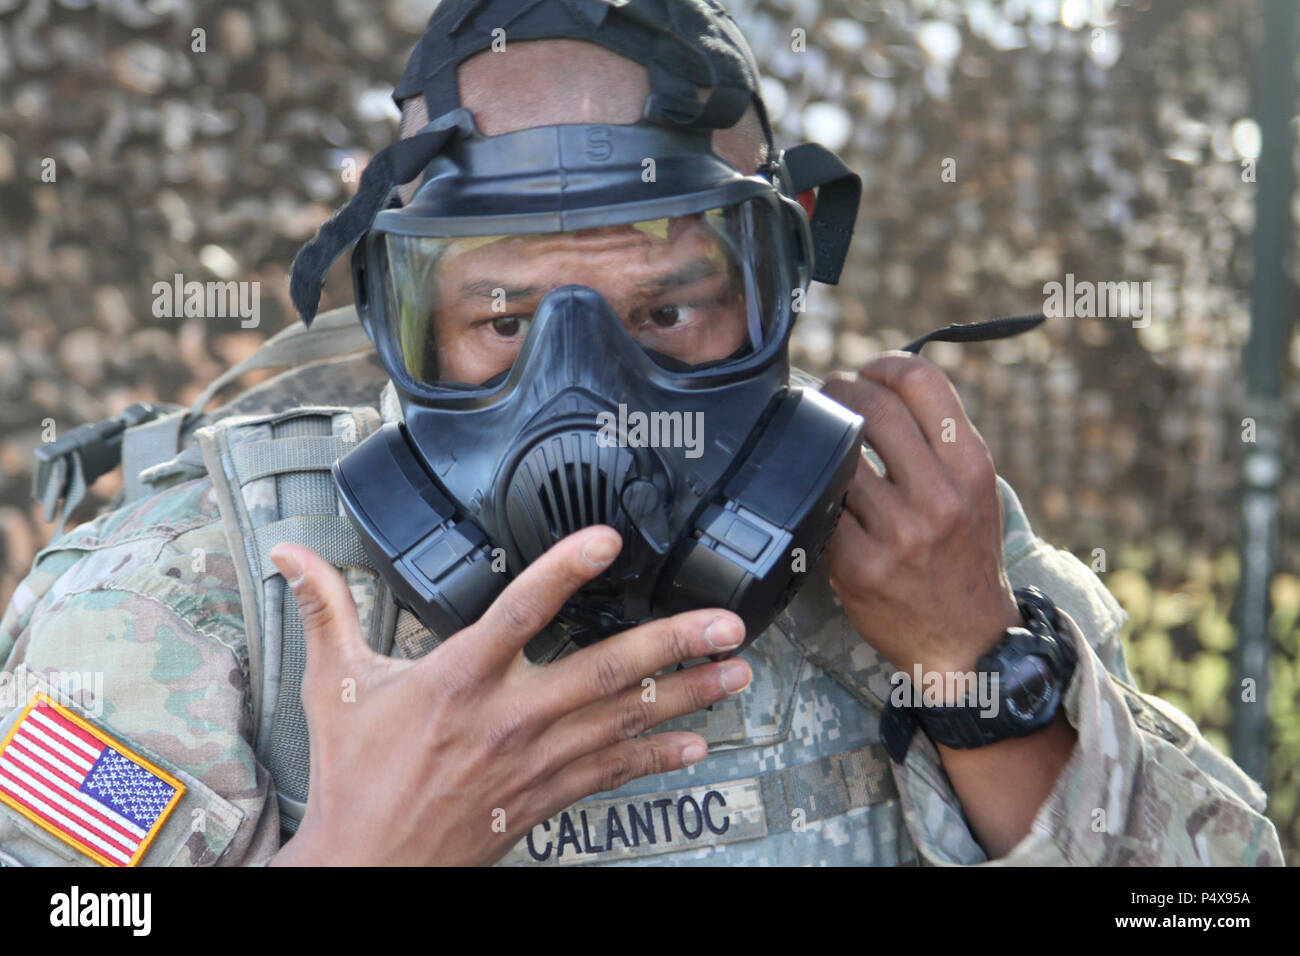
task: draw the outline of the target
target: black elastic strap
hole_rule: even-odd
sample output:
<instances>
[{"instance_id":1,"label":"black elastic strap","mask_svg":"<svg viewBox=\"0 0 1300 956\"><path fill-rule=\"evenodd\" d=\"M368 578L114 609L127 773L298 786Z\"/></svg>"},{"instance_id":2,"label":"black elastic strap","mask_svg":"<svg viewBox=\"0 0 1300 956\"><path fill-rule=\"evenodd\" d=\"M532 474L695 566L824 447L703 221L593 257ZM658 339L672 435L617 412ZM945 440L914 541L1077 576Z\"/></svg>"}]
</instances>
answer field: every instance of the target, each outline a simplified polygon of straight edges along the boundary
<instances>
[{"instance_id":1,"label":"black elastic strap","mask_svg":"<svg viewBox=\"0 0 1300 956\"><path fill-rule=\"evenodd\" d=\"M650 74L651 86L643 117L653 122L699 128L728 128L736 123L750 102L759 103L757 65L739 29L720 6L708 0L666 3L662 0L629 0L616 4L603 0L446 0L435 11L393 94L397 102L422 93L430 116L461 106L456 70L467 58L492 46L495 29L502 29L508 42L553 38L581 39L594 42L644 65ZM709 87L710 95L702 102L696 97L696 87Z\"/></svg>"},{"instance_id":2,"label":"black elastic strap","mask_svg":"<svg viewBox=\"0 0 1300 956\"><path fill-rule=\"evenodd\" d=\"M459 129L452 125L432 130L428 128L407 139L400 140L376 153L363 172L357 191L349 202L320 227L313 239L301 248L291 263L290 298L303 321L309 327L317 311L326 273L335 260L369 230L375 217L384 206L393 187L415 179Z\"/></svg>"},{"instance_id":3,"label":"black elastic strap","mask_svg":"<svg viewBox=\"0 0 1300 956\"><path fill-rule=\"evenodd\" d=\"M922 347L930 341L961 342L987 341L1010 337L1030 330L1045 322L1045 315L1040 313L1026 316L997 318L992 320L962 324L952 324L926 334L903 347L902 351L919 354Z\"/></svg>"},{"instance_id":4,"label":"black elastic strap","mask_svg":"<svg viewBox=\"0 0 1300 956\"><path fill-rule=\"evenodd\" d=\"M429 117L464 115L455 71L467 58L490 47L504 29L512 42L551 38L570 38L592 41L644 65L650 73L651 89L642 119L664 125L716 129L733 127L751 101L755 104L771 149L770 125L761 101L756 61L737 25L715 0L444 0L433 12L393 94L399 107L406 98L422 93ZM413 180L453 136L453 128L432 129L437 119L418 134L378 152L363 173L357 192L296 255L291 270L291 300L308 326L315 315L326 273L333 262L367 232L395 186ZM711 90L704 101L697 100L696 89L703 86Z\"/></svg>"},{"instance_id":5,"label":"black elastic strap","mask_svg":"<svg viewBox=\"0 0 1300 956\"><path fill-rule=\"evenodd\" d=\"M917 719L910 710L894 706L892 689L880 716L879 727L883 745L895 763L903 764L913 738L919 726Z\"/></svg>"},{"instance_id":6,"label":"black elastic strap","mask_svg":"<svg viewBox=\"0 0 1300 956\"><path fill-rule=\"evenodd\" d=\"M814 258L812 279L831 285L838 283L852 237L861 196L861 178L833 153L817 143L806 143L784 150L784 160L790 180L790 186L795 194L818 187L817 199L810 224Z\"/></svg>"}]
</instances>

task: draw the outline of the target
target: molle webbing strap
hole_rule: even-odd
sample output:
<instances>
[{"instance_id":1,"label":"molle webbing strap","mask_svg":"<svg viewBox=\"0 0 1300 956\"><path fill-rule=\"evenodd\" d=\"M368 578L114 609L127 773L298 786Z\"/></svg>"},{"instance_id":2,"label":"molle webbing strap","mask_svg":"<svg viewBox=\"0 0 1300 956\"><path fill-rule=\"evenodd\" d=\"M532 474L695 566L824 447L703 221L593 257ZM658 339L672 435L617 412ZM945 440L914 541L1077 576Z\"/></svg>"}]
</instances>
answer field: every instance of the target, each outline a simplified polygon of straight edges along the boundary
<instances>
[{"instance_id":1,"label":"molle webbing strap","mask_svg":"<svg viewBox=\"0 0 1300 956\"><path fill-rule=\"evenodd\" d=\"M336 566L368 567L370 563L365 551L348 518L338 515L300 514L273 522L256 530L255 536L263 580L280 573L270 559L270 552L278 544L287 542L309 547L330 564ZM329 474L324 469L321 474Z\"/></svg>"},{"instance_id":2,"label":"molle webbing strap","mask_svg":"<svg viewBox=\"0 0 1300 956\"><path fill-rule=\"evenodd\" d=\"M373 408L298 407L272 414L228 418L198 430L196 436L213 483L239 584L249 656L249 678L253 709L255 754L275 780L283 827L293 833L305 811L310 769L308 732L301 701L302 676L306 665L305 635L298 607L270 557L271 548L284 540L308 546L341 570L354 596L366 641L377 653L390 654L396 611L392 596L374 571L360 541L340 506L331 471L334 462L381 425L381 419Z\"/></svg>"},{"instance_id":3,"label":"molle webbing strap","mask_svg":"<svg viewBox=\"0 0 1300 956\"><path fill-rule=\"evenodd\" d=\"M267 440L247 443L233 448L233 462L241 483L268 475L307 469L329 469L342 454L346 445L335 436L304 437L294 445L273 440Z\"/></svg>"},{"instance_id":4,"label":"molle webbing strap","mask_svg":"<svg viewBox=\"0 0 1300 956\"><path fill-rule=\"evenodd\" d=\"M182 408L127 430L123 437L122 448L122 458L124 489L124 503L129 503L150 493L152 487L140 477L144 472L177 456L180 451L181 432L190 411Z\"/></svg>"}]
</instances>

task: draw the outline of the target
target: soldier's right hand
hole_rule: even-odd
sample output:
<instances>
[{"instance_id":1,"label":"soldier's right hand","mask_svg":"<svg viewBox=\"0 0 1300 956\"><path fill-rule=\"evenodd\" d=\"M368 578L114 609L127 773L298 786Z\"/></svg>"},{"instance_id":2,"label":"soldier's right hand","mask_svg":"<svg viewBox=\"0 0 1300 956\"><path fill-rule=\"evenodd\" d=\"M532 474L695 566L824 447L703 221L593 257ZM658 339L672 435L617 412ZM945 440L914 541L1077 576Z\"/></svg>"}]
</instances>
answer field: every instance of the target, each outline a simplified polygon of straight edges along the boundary
<instances>
[{"instance_id":1,"label":"soldier's right hand","mask_svg":"<svg viewBox=\"0 0 1300 956\"><path fill-rule=\"evenodd\" d=\"M752 673L743 658L706 663L656 678L651 694L642 682L668 666L735 648L745 637L742 619L723 609L700 610L654 621L597 643L543 667L528 661L522 649L554 617L571 594L609 565L622 545L616 530L596 525L564 538L511 582L480 620L415 661L383 657L365 644L352 595L339 572L307 547L278 544L271 557L289 582L301 610L308 654L301 693L310 736L309 799L300 829L271 861L273 865L491 864L506 854L533 826L582 798L620 786L637 777L677 770L705 757L707 745L700 735L681 731L638 736L665 720L710 706L747 686Z\"/></svg>"}]
</instances>

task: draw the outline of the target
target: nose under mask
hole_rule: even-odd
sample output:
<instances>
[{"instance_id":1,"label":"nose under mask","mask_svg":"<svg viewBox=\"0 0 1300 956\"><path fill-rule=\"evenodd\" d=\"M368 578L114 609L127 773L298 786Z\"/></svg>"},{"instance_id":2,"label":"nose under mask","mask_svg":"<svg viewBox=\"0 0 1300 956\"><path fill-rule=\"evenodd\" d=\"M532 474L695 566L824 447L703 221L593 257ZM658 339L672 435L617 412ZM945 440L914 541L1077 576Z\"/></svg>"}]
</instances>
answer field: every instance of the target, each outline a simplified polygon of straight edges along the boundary
<instances>
[{"instance_id":1,"label":"nose under mask","mask_svg":"<svg viewBox=\"0 0 1300 956\"><path fill-rule=\"evenodd\" d=\"M410 404L404 423L390 423L355 449L334 468L342 499L375 563L398 598L442 639L476 620L514 576L566 535L593 524L609 524L623 536L624 546L614 564L573 596L556 621L573 641L587 644L652 618L701 607L726 607L743 617L751 641L793 597L807 569L815 564L841 510L861 444L862 419L814 391L788 387L784 360L701 383L640 347L596 290L569 284L545 295L513 366L474 395L435 404Z\"/></svg>"}]
</instances>

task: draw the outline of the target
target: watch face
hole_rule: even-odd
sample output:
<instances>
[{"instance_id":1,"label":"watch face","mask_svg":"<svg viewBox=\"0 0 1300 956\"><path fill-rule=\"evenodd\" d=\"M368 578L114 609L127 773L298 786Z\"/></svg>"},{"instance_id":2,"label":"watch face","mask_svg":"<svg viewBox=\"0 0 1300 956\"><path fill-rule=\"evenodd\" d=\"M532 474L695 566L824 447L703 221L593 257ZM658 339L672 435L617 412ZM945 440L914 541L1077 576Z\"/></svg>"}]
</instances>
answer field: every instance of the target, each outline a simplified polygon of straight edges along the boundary
<instances>
[{"instance_id":1,"label":"watch face","mask_svg":"<svg viewBox=\"0 0 1300 956\"><path fill-rule=\"evenodd\" d=\"M1041 713L1053 694L1055 689L1047 663L1039 656L1027 655L1012 663L1001 677L1005 688L1004 698L1008 709L1014 717L1023 721L1029 720Z\"/></svg>"}]
</instances>

